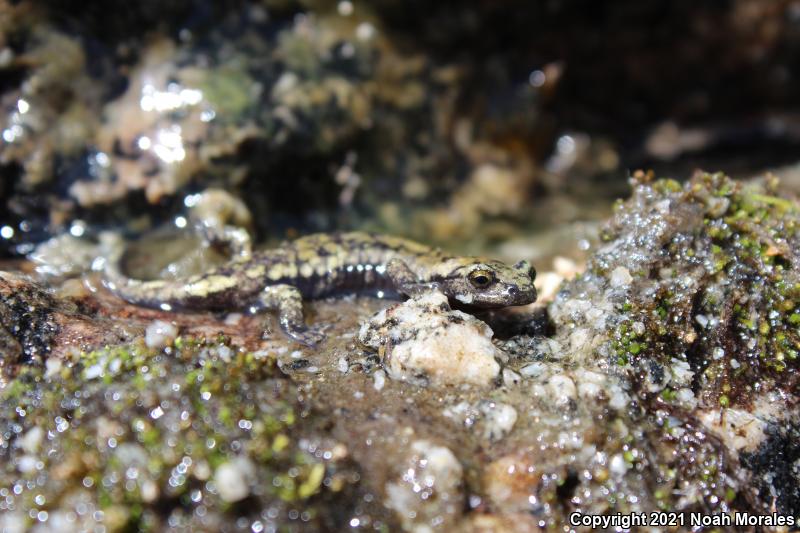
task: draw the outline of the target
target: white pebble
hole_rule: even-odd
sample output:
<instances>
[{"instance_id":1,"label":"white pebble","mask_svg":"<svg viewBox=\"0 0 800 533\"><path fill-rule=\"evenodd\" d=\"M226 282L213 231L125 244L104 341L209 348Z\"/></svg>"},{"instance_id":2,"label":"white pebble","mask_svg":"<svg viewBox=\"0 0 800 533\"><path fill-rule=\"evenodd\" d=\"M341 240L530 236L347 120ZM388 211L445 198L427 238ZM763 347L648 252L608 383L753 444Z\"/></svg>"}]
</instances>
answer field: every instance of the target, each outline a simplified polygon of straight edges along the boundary
<instances>
[{"instance_id":1,"label":"white pebble","mask_svg":"<svg viewBox=\"0 0 800 533\"><path fill-rule=\"evenodd\" d=\"M507 387L512 387L518 384L521 380L521 375L511 369L505 368L502 373L504 385Z\"/></svg>"},{"instance_id":2,"label":"white pebble","mask_svg":"<svg viewBox=\"0 0 800 533\"><path fill-rule=\"evenodd\" d=\"M609 399L609 407L617 410L621 410L627 407L629 399L628 395L616 384L611 384L608 389Z\"/></svg>"},{"instance_id":3,"label":"white pebble","mask_svg":"<svg viewBox=\"0 0 800 533\"><path fill-rule=\"evenodd\" d=\"M378 370L374 372L373 377L374 382L373 387L374 385L375 390L380 391L384 387L386 378L385 372L382 370Z\"/></svg>"},{"instance_id":4,"label":"white pebble","mask_svg":"<svg viewBox=\"0 0 800 533\"><path fill-rule=\"evenodd\" d=\"M59 374L63 368L63 364L60 358L54 357L49 357L45 363L46 371L45 376L49 378Z\"/></svg>"},{"instance_id":5,"label":"white pebble","mask_svg":"<svg viewBox=\"0 0 800 533\"><path fill-rule=\"evenodd\" d=\"M30 454L35 454L39 449L45 434L44 430L40 426L35 426L26 433L20 440L20 447L26 452Z\"/></svg>"},{"instance_id":6,"label":"white pebble","mask_svg":"<svg viewBox=\"0 0 800 533\"><path fill-rule=\"evenodd\" d=\"M411 444L407 458L397 465L398 475L388 481L385 486L385 505L396 513L404 531L413 531L419 533L428 533L434 531L431 525L437 525L436 531L454 531L463 511L465 497L464 492L463 468L456 457L449 449L425 440L418 440Z\"/></svg>"},{"instance_id":7,"label":"white pebble","mask_svg":"<svg viewBox=\"0 0 800 533\"><path fill-rule=\"evenodd\" d=\"M347 373L349 369L349 365L347 359L344 357L340 357L337 362L337 369L342 373Z\"/></svg>"},{"instance_id":8,"label":"white pebble","mask_svg":"<svg viewBox=\"0 0 800 533\"><path fill-rule=\"evenodd\" d=\"M681 385L686 385L690 384L694 377L694 373L687 362L673 358L671 361L672 382Z\"/></svg>"},{"instance_id":9,"label":"white pebble","mask_svg":"<svg viewBox=\"0 0 800 533\"><path fill-rule=\"evenodd\" d=\"M173 340L177 337L178 333L177 327L171 323L159 320L156 320L147 326L145 333L145 344L150 348L158 349L159 348L163 348L171 344Z\"/></svg>"},{"instance_id":10,"label":"white pebble","mask_svg":"<svg viewBox=\"0 0 800 533\"><path fill-rule=\"evenodd\" d=\"M157 484L151 480L148 480L142 483L140 494L143 501L148 503L153 502L158 498L159 494L159 489Z\"/></svg>"},{"instance_id":11,"label":"white pebble","mask_svg":"<svg viewBox=\"0 0 800 533\"><path fill-rule=\"evenodd\" d=\"M520 373L524 376L529 378L542 376L547 370L547 364L540 362L535 362L525 366L520 369Z\"/></svg>"},{"instance_id":12,"label":"white pebble","mask_svg":"<svg viewBox=\"0 0 800 533\"><path fill-rule=\"evenodd\" d=\"M231 358L233 352L230 347L224 345L220 345L217 349L217 353L220 358L224 361L229 362Z\"/></svg>"},{"instance_id":13,"label":"white pebble","mask_svg":"<svg viewBox=\"0 0 800 533\"><path fill-rule=\"evenodd\" d=\"M35 457L31 455L24 455L18 459L17 464L17 468L19 472L24 474L33 472L36 468L37 461ZM4 531L1 528L0 531Z\"/></svg>"},{"instance_id":14,"label":"white pebble","mask_svg":"<svg viewBox=\"0 0 800 533\"><path fill-rule=\"evenodd\" d=\"M609 464L609 470L614 474L618 476L622 476L626 473L628 468L624 459L621 454L616 454L610 459Z\"/></svg>"},{"instance_id":15,"label":"white pebble","mask_svg":"<svg viewBox=\"0 0 800 533\"><path fill-rule=\"evenodd\" d=\"M95 364L85 370L83 374L84 379L89 380L97 378L103 375L103 366L99 364Z\"/></svg>"},{"instance_id":16,"label":"white pebble","mask_svg":"<svg viewBox=\"0 0 800 533\"><path fill-rule=\"evenodd\" d=\"M633 279L628 269L622 266L619 266L612 271L609 279L611 287L616 288L621 288L630 285Z\"/></svg>"},{"instance_id":17,"label":"white pebble","mask_svg":"<svg viewBox=\"0 0 800 533\"><path fill-rule=\"evenodd\" d=\"M712 354L713 359L717 360L722 358L725 354L725 350L720 347L717 347L713 349Z\"/></svg>"},{"instance_id":18,"label":"white pebble","mask_svg":"<svg viewBox=\"0 0 800 533\"><path fill-rule=\"evenodd\" d=\"M248 496L250 492L250 486L249 477L252 471L252 465L249 460L242 458L238 458L231 461L224 463L217 467L214 477L214 482L220 497L223 501L230 502L240 501Z\"/></svg>"},{"instance_id":19,"label":"white pebble","mask_svg":"<svg viewBox=\"0 0 800 533\"><path fill-rule=\"evenodd\" d=\"M570 335L569 339L570 343L570 348L573 353L579 353L590 348L591 348L590 343L592 335L588 328L576 328Z\"/></svg>"},{"instance_id":20,"label":"white pebble","mask_svg":"<svg viewBox=\"0 0 800 533\"><path fill-rule=\"evenodd\" d=\"M564 374L559 374L551 377L548 383L548 388L550 393L554 399L556 404L564 405L575 399L577 394L576 387L572 379Z\"/></svg>"},{"instance_id":21,"label":"white pebble","mask_svg":"<svg viewBox=\"0 0 800 533\"><path fill-rule=\"evenodd\" d=\"M490 402L486 402L481 405L481 410L484 414L485 420L484 438L492 441L496 441L500 440L510 433L514 426L518 417L516 409L510 405L502 403Z\"/></svg>"},{"instance_id":22,"label":"white pebble","mask_svg":"<svg viewBox=\"0 0 800 533\"><path fill-rule=\"evenodd\" d=\"M697 404L697 400L691 389L687 388L682 388L677 391L676 397L679 402L683 405L690 408L694 408Z\"/></svg>"}]
</instances>

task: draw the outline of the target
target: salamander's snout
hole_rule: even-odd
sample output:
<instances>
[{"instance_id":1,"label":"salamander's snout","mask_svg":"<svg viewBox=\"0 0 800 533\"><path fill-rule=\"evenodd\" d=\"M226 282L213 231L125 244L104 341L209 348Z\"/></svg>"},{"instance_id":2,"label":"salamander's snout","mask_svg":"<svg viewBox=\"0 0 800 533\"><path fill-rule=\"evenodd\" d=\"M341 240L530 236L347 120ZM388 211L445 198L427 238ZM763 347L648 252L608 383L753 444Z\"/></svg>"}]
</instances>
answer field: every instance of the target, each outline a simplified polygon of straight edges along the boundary
<instances>
[{"instance_id":1,"label":"salamander's snout","mask_svg":"<svg viewBox=\"0 0 800 533\"><path fill-rule=\"evenodd\" d=\"M535 280L537 274L535 268L526 260L521 260L513 265L513 268L516 270L524 273L532 279L530 280Z\"/></svg>"}]
</instances>

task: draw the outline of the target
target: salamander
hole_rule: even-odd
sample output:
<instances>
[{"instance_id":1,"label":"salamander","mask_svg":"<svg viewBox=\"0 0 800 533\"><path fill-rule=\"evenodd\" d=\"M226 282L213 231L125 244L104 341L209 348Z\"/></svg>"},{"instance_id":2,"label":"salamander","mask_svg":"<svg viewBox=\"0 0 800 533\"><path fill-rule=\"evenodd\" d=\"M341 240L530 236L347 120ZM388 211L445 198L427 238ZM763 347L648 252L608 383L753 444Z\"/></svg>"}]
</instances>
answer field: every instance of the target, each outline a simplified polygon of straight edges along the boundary
<instances>
[{"instance_id":1,"label":"salamander","mask_svg":"<svg viewBox=\"0 0 800 533\"><path fill-rule=\"evenodd\" d=\"M526 260L510 265L484 257L456 256L435 248L397 237L359 232L315 234L284 243L273 249L251 252L247 241L234 232L224 237L234 248L230 261L206 272L180 280L146 280L132 279L123 273L124 247L119 247L106 261L104 284L114 293L130 303L167 310L246 310L253 313L265 310L277 310L281 330L296 341L313 347L325 338L319 330L306 325L303 313L302 299L314 299L345 294L370 292L385 297L412 296L436 289L465 308L494 308L529 304L535 301L537 294L534 286L535 270Z\"/></svg>"}]
</instances>

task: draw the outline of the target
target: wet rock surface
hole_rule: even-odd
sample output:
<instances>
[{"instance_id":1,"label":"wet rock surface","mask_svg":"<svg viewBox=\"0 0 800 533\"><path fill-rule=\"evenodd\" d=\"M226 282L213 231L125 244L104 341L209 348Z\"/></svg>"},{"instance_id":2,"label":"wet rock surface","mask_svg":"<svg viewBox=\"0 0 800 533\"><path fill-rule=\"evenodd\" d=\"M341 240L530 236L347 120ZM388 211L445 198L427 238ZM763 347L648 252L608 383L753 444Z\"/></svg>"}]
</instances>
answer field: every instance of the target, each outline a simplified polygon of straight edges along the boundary
<instances>
[{"instance_id":1,"label":"wet rock surface","mask_svg":"<svg viewBox=\"0 0 800 533\"><path fill-rule=\"evenodd\" d=\"M78 14L67 1L0 2L0 257L0 301L0 531L102 530L301 531L562 531L569 515L672 511L775 513L800 520L800 255L796 105L797 6L790 0L605 4L579 1L479 3L378 1L138 2L115 6L89 0ZM264 246L314 230L375 230L509 261L528 260L538 268L539 302L522 308L467 312L434 291L402 302L352 295L305 303L308 322L325 330L328 339L313 349L287 340L272 314L171 312L126 304L104 289L98 272L112 249L129 239L125 268L143 278L181 278L250 251L250 238ZM624 170L641 166L671 170L682 182ZM783 184L754 170L784 163ZM725 168L747 181L686 169Z\"/></svg>"},{"instance_id":2,"label":"wet rock surface","mask_svg":"<svg viewBox=\"0 0 800 533\"><path fill-rule=\"evenodd\" d=\"M328 340L316 349L294 345L276 331L274 317L154 311L120 303L89 276L80 287L51 294L18 273L2 277L20 302L42 307L43 317L11 318L7 331L31 357L18 357L3 391L1 504L9 527L103 524L110 529L184 527L239 529L282 527L309 531L333 527L401 528L412 531L463 529L520 531L559 528L573 509L587 513L642 512L657 510L798 514L796 328L792 329L795 232L798 204L776 194L771 181L742 184L719 174L699 174L683 185L637 173L631 199L619 204L581 274L564 283L546 307L548 328L533 308L509 313L504 323L529 324L532 330L489 342L490 330L474 317L451 310L444 297L434 292L400 304L372 298L341 298L309 303L311 322L328 325ZM463 369L465 349L493 364L475 386L476 365ZM392 358L405 343L412 343L403 364L421 357L422 367L394 369ZM113 341L107 326L124 315L127 328ZM264 319L276 332L264 340L260 334Z\"/></svg>"}]
</instances>

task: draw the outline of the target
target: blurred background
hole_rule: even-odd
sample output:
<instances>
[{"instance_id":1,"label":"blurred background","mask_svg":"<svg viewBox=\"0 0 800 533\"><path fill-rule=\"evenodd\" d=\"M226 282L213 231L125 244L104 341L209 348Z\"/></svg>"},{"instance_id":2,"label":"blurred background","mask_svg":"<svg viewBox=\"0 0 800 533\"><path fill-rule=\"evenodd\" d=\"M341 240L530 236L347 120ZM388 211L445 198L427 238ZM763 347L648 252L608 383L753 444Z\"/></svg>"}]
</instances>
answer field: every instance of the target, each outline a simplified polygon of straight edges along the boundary
<instances>
[{"instance_id":1,"label":"blurred background","mask_svg":"<svg viewBox=\"0 0 800 533\"><path fill-rule=\"evenodd\" d=\"M698 168L745 178L773 169L793 184L800 142L799 90L800 2L785 0L695 0L600 2L588 0L429 2L420 0L264 1L141 0L137 2L0 1L0 256L27 255L56 234L91 240L108 228L133 236L158 228L180 229L207 215L249 228L261 242L317 231L365 229L398 234L464 251L492 251L501 256L517 256L519 247L543 249L547 240L564 248L563 230L579 237L610 212L614 198L627 195L627 177L638 168L685 181Z\"/></svg>"}]
</instances>

